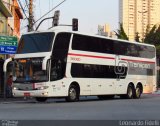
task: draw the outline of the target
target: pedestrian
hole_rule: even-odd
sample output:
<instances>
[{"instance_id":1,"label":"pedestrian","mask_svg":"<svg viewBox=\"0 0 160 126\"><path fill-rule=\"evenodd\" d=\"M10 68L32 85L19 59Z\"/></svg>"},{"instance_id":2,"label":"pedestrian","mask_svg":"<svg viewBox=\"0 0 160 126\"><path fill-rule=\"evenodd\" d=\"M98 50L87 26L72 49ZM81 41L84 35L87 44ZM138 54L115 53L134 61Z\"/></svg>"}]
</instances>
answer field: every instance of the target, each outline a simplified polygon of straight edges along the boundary
<instances>
[{"instance_id":1,"label":"pedestrian","mask_svg":"<svg viewBox=\"0 0 160 126\"><path fill-rule=\"evenodd\" d=\"M13 79L12 75L10 75L7 80L6 91L6 96L8 97L12 97L12 87Z\"/></svg>"}]
</instances>

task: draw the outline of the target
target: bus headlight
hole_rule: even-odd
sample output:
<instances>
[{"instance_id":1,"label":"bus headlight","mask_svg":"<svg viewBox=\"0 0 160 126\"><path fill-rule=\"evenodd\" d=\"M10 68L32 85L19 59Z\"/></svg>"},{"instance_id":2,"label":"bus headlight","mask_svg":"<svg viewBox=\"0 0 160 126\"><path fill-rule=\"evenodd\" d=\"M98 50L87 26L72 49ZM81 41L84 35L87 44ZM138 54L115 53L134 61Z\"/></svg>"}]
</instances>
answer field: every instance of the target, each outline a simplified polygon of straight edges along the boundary
<instances>
[{"instance_id":1,"label":"bus headlight","mask_svg":"<svg viewBox=\"0 0 160 126\"><path fill-rule=\"evenodd\" d=\"M18 88L16 87L11 88L14 90L18 90Z\"/></svg>"},{"instance_id":2,"label":"bus headlight","mask_svg":"<svg viewBox=\"0 0 160 126\"><path fill-rule=\"evenodd\" d=\"M49 88L49 86L44 86L36 88L39 90L43 90Z\"/></svg>"}]
</instances>

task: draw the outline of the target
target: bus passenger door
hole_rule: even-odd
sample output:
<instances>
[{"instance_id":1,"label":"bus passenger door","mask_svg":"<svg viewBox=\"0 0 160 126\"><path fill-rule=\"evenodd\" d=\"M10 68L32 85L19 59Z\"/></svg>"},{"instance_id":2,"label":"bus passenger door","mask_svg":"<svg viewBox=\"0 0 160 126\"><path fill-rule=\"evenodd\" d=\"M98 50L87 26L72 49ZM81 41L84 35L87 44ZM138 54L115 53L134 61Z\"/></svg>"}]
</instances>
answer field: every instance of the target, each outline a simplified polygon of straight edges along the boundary
<instances>
[{"instance_id":1,"label":"bus passenger door","mask_svg":"<svg viewBox=\"0 0 160 126\"><path fill-rule=\"evenodd\" d=\"M118 94L122 94L126 92L126 88L127 84L126 78L128 71L128 62L120 59L122 58L118 55L116 55L115 60L115 64L114 71L116 79L115 87L116 91L115 93Z\"/></svg>"}]
</instances>

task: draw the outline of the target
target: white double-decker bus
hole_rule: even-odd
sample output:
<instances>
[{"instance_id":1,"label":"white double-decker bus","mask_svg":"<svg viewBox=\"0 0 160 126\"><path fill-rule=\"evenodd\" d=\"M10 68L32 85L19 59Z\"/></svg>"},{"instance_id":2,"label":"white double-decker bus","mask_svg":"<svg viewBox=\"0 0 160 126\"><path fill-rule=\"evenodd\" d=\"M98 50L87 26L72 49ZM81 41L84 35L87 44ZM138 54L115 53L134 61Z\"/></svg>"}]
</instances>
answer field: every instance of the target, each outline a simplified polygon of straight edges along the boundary
<instances>
[{"instance_id":1,"label":"white double-decker bus","mask_svg":"<svg viewBox=\"0 0 160 126\"><path fill-rule=\"evenodd\" d=\"M54 28L44 32L34 32L23 35L22 36L19 43L18 49L13 61L14 65L13 69L14 73L13 92L14 97L35 97L37 101L41 101L42 102L47 100L47 98L52 97L66 98L67 101L78 101L80 96L97 96L101 99L112 98L117 95L123 98L140 98L142 93L150 93L156 90L156 58L155 47L151 45L115 39L94 35L85 34L78 32L63 30L59 30Z\"/></svg>"}]
</instances>

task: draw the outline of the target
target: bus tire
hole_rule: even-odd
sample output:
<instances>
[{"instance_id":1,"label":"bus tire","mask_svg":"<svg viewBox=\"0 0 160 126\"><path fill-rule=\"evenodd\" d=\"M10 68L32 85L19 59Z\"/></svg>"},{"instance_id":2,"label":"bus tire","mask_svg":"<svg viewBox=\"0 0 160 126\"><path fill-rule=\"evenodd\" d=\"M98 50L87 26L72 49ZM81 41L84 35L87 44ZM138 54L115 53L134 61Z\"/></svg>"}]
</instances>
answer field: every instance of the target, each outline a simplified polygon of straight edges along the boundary
<instances>
[{"instance_id":1,"label":"bus tire","mask_svg":"<svg viewBox=\"0 0 160 126\"><path fill-rule=\"evenodd\" d=\"M36 101L40 102L44 102L48 99L45 97L36 97Z\"/></svg>"},{"instance_id":2,"label":"bus tire","mask_svg":"<svg viewBox=\"0 0 160 126\"><path fill-rule=\"evenodd\" d=\"M136 87L135 94L135 98L138 99L141 97L142 91L141 87L139 85Z\"/></svg>"},{"instance_id":3,"label":"bus tire","mask_svg":"<svg viewBox=\"0 0 160 126\"><path fill-rule=\"evenodd\" d=\"M126 98L128 99L132 99L134 96L134 90L133 86L129 85L127 91Z\"/></svg>"},{"instance_id":4,"label":"bus tire","mask_svg":"<svg viewBox=\"0 0 160 126\"><path fill-rule=\"evenodd\" d=\"M79 95L77 87L75 85L71 85L69 88L68 92L68 96L66 97L66 101L69 102L74 102L79 100Z\"/></svg>"}]
</instances>

